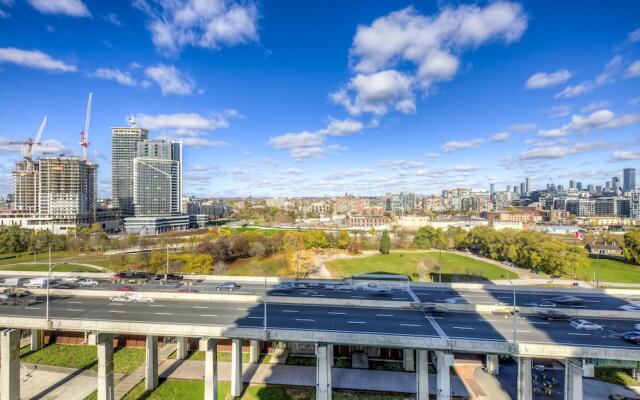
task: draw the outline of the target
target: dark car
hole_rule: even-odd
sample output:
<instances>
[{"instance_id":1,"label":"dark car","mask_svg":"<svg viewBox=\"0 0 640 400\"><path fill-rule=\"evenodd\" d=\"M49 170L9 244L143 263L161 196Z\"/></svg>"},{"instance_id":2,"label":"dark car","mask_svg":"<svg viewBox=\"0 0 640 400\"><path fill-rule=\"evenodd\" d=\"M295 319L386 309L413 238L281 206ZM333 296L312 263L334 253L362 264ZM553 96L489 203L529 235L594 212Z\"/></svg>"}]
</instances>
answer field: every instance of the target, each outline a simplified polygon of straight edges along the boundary
<instances>
[{"instance_id":1,"label":"dark car","mask_svg":"<svg viewBox=\"0 0 640 400\"><path fill-rule=\"evenodd\" d=\"M628 342L636 344L640 344L640 332L636 331L629 331L631 332L627 332L622 335L622 339Z\"/></svg>"},{"instance_id":2,"label":"dark car","mask_svg":"<svg viewBox=\"0 0 640 400\"><path fill-rule=\"evenodd\" d=\"M567 315L553 310L543 310L535 314L535 316L541 319L550 320L569 320L570 318L571 317Z\"/></svg>"},{"instance_id":3,"label":"dark car","mask_svg":"<svg viewBox=\"0 0 640 400\"><path fill-rule=\"evenodd\" d=\"M550 300L556 303L564 304L569 305L580 305L584 303L584 299L581 298L576 296L567 295L563 295L563 296L556 297L551 299Z\"/></svg>"},{"instance_id":4,"label":"dark car","mask_svg":"<svg viewBox=\"0 0 640 400\"><path fill-rule=\"evenodd\" d=\"M155 280L183 280L183 276L182 275L172 274L157 274L152 278Z\"/></svg>"},{"instance_id":5,"label":"dark car","mask_svg":"<svg viewBox=\"0 0 640 400\"><path fill-rule=\"evenodd\" d=\"M52 285L52 288L57 289L71 289L76 287L68 283L59 283L57 284Z\"/></svg>"},{"instance_id":6,"label":"dark car","mask_svg":"<svg viewBox=\"0 0 640 400\"><path fill-rule=\"evenodd\" d=\"M427 305L422 307L422 311L427 314L433 316L445 316L449 315L449 313L446 309L432 305Z\"/></svg>"}]
</instances>

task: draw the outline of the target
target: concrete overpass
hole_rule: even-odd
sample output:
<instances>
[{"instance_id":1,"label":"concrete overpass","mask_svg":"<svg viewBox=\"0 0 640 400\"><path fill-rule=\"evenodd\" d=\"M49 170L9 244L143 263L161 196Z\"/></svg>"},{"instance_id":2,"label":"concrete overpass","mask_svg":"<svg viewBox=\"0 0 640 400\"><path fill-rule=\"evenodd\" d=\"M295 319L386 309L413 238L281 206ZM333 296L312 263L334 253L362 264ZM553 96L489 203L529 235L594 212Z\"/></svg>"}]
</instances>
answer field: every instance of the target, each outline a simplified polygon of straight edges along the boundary
<instances>
[{"instance_id":1,"label":"concrete overpass","mask_svg":"<svg viewBox=\"0 0 640 400\"><path fill-rule=\"evenodd\" d=\"M505 306L475 303L447 305L453 309L447 317L436 317L424 314L414 301L382 299L324 298L305 296L268 296L265 321L265 298L261 296L195 293L144 292L157 300L152 303L110 303L108 290L56 290L50 302L50 319L44 320L45 304L39 303L21 306L0 305L0 324L4 329L0 337L0 397L15 400L19 395L19 329L31 329L34 345L38 346L43 330L55 330L89 332L92 343L97 344L99 399L112 399L113 393L112 337L118 334L147 335L147 390L157 386L157 336L177 337L179 357L186 356L184 338L200 338L200 348L206 352L205 397L214 400L217 394L217 339L232 338L232 396L239 396L242 391L242 369L241 342L248 339L256 349L259 341L303 342L315 344L317 360L317 400L329 400L331 396L331 372L333 344L403 348L406 357L415 360L417 400L426 400L431 391L441 400L450 398L450 370L455 352L487 354L487 370L498 371L498 355L509 355L519 361L518 400L532 399L531 360L535 357L561 359L566 365L566 399L582 399L583 363L591 359L604 359L640 361L640 347L623 341L619 334L632 329L636 313L607 315L607 310L575 309L575 312L595 312L605 317L589 319L604 326L604 331L576 331L565 321L544 321L526 313L529 308L522 306L514 324L514 318L494 315L490 311ZM429 352L433 353L437 374L436 387L429 388L428 367ZM417 291L435 291L434 300L444 289L439 286L424 286L404 293L413 299L420 296ZM482 290L482 296L503 297L500 290ZM595 293L608 301L613 294ZM594 300L590 305L599 306L602 300ZM553 295L564 292L553 288ZM463 291L449 287L446 291Z\"/></svg>"}]
</instances>

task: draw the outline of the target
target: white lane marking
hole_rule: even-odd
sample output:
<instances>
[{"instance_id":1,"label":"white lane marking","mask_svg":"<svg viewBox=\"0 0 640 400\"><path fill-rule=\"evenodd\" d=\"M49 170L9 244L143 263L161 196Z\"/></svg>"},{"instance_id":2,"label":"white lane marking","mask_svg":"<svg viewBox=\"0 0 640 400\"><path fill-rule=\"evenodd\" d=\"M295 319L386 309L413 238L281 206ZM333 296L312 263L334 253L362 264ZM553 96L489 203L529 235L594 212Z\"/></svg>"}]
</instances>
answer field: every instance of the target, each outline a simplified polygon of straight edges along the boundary
<instances>
[{"instance_id":1,"label":"white lane marking","mask_svg":"<svg viewBox=\"0 0 640 400\"><path fill-rule=\"evenodd\" d=\"M248 311L251 309L247 308L237 308L238 311Z\"/></svg>"},{"instance_id":2,"label":"white lane marking","mask_svg":"<svg viewBox=\"0 0 640 400\"><path fill-rule=\"evenodd\" d=\"M204 306L195 306L192 308L197 309L207 309L210 307Z\"/></svg>"},{"instance_id":3,"label":"white lane marking","mask_svg":"<svg viewBox=\"0 0 640 400\"><path fill-rule=\"evenodd\" d=\"M569 307L574 308L586 308L586 306L582 305L569 305Z\"/></svg>"},{"instance_id":4,"label":"white lane marking","mask_svg":"<svg viewBox=\"0 0 640 400\"><path fill-rule=\"evenodd\" d=\"M528 321L528 323L533 324L546 325L550 325L550 322L534 321Z\"/></svg>"},{"instance_id":5,"label":"white lane marking","mask_svg":"<svg viewBox=\"0 0 640 400\"><path fill-rule=\"evenodd\" d=\"M339 312L329 311L328 314L337 315L345 315L348 313L344 312Z\"/></svg>"},{"instance_id":6,"label":"white lane marking","mask_svg":"<svg viewBox=\"0 0 640 400\"><path fill-rule=\"evenodd\" d=\"M203 314L199 316L203 317L217 317L217 315L207 314Z\"/></svg>"},{"instance_id":7,"label":"white lane marking","mask_svg":"<svg viewBox=\"0 0 640 400\"><path fill-rule=\"evenodd\" d=\"M315 322L315 320L311 319L299 318L294 319L297 321L304 322Z\"/></svg>"},{"instance_id":8,"label":"white lane marking","mask_svg":"<svg viewBox=\"0 0 640 400\"><path fill-rule=\"evenodd\" d=\"M150 307L165 307L165 305L157 304L149 304Z\"/></svg>"},{"instance_id":9,"label":"white lane marking","mask_svg":"<svg viewBox=\"0 0 640 400\"><path fill-rule=\"evenodd\" d=\"M117 310L111 310L108 312L113 313L125 313L125 311Z\"/></svg>"},{"instance_id":10,"label":"white lane marking","mask_svg":"<svg viewBox=\"0 0 640 400\"><path fill-rule=\"evenodd\" d=\"M156 312L155 315L172 315L172 313L162 312Z\"/></svg>"},{"instance_id":11,"label":"white lane marking","mask_svg":"<svg viewBox=\"0 0 640 400\"><path fill-rule=\"evenodd\" d=\"M519 333L530 333L533 331L519 329L516 331Z\"/></svg>"},{"instance_id":12,"label":"white lane marking","mask_svg":"<svg viewBox=\"0 0 640 400\"><path fill-rule=\"evenodd\" d=\"M78 309L66 309L66 311L73 312L81 312L84 310Z\"/></svg>"},{"instance_id":13,"label":"white lane marking","mask_svg":"<svg viewBox=\"0 0 640 400\"><path fill-rule=\"evenodd\" d=\"M568 333L568 335L579 336L590 336L590 334L586 333Z\"/></svg>"},{"instance_id":14,"label":"white lane marking","mask_svg":"<svg viewBox=\"0 0 640 400\"><path fill-rule=\"evenodd\" d=\"M479 318L478 320L477 318L477 321L482 322L497 322L497 320L493 319L483 319Z\"/></svg>"},{"instance_id":15,"label":"white lane marking","mask_svg":"<svg viewBox=\"0 0 640 400\"><path fill-rule=\"evenodd\" d=\"M464 327L454 326L451 328L456 329L469 330L473 330L476 328L470 327Z\"/></svg>"},{"instance_id":16,"label":"white lane marking","mask_svg":"<svg viewBox=\"0 0 640 400\"><path fill-rule=\"evenodd\" d=\"M82 304L82 302L78 301L70 301L66 303L70 304Z\"/></svg>"},{"instance_id":17,"label":"white lane marking","mask_svg":"<svg viewBox=\"0 0 640 400\"><path fill-rule=\"evenodd\" d=\"M357 295L353 296L355 295L352 295L351 298L357 298L364 299L365 297L366 296L361 296Z\"/></svg>"},{"instance_id":18,"label":"white lane marking","mask_svg":"<svg viewBox=\"0 0 640 400\"><path fill-rule=\"evenodd\" d=\"M376 314L377 317L393 317L393 315L391 314Z\"/></svg>"},{"instance_id":19,"label":"white lane marking","mask_svg":"<svg viewBox=\"0 0 640 400\"><path fill-rule=\"evenodd\" d=\"M121 303L115 303L111 302L113 303L108 303L108 305L113 306L122 306L125 304Z\"/></svg>"},{"instance_id":20,"label":"white lane marking","mask_svg":"<svg viewBox=\"0 0 640 400\"><path fill-rule=\"evenodd\" d=\"M598 300L584 300L585 302L590 303L600 303L600 301Z\"/></svg>"},{"instance_id":21,"label":"white lane marking","mask_svg":"<svg viewBox=\"0 0 640 400\"><path fill-rule=\"evenodd\" d=\"M296 310L292 310L286 309L287 310L282 310L283 313L297 313L300 311Z\"/></svg>"},{"instance_id":22,"label":"white lane marking","mask_svg":"<svg viewBox=\"0 0 640 400\"><path fill-rule=\"evenodd\" d=\"M366 324L366 322L364 321L347 321L348 324Z\"/></svg>"},{"instance_id":23,"label":"white lane marking","mask_svg":"<svg viewBox=\"0 0 640 400\"><path fill-rule=\"evenodd\" d=\"M508 300L512 298L509 296L495 296L499 299L504 299Z\"/></svg>"},{"instance_id":24,"label":"white lane marking","mask_svg":"<svg viewBox=\"0 0 640 400\"><path fill-rule=\"evenodd\" d=\"M400 326L411 327L420 327L423 325L417 324L411 324L401 323Z\"/></svg>"},{"instance_id":25,"label":"white lane marking","mask_svg":"<svg viewBox=\"0 0 640 400\"><path fill-rule=\"evenodd\" d=\"M260 316L250 316L247 318L252 319L258 319L263 320L264 318Z\"/></svg>"},{"instance_id":26,"label":"white lane marking","mask_svg":"<svg viewBox=\"0 0 640 400\"><path fill-rule=\"evenodd\" d=\"M34 310L38 310L41 308L37 307L25 307L25 309Z\"/></svg>"}]
</instances>

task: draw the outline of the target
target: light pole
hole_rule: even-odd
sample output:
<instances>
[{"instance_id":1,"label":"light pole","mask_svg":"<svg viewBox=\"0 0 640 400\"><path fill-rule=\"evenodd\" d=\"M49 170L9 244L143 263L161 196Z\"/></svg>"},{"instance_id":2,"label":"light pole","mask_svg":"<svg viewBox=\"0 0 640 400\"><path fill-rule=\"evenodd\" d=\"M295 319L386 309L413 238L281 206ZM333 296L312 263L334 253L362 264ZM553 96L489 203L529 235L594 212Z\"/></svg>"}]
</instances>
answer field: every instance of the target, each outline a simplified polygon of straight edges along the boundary
<instances>
[{"instance_id":1,"label":"light pole","mask_svg":"<svg viewBox=\"0 0 640 400\"><path fill-rule=\"evenodd\" d=\"M46 286L46 323L48 326L49 322L49 294L51 275L52 269L59 265L66 264L68 263L66 262L62 262L54 264L51 263L51 246L49 243L48 260L48 270Z\"/></svg>"},{"instance_id":2,"label":"light pole","mask_svg":"<svg viewBox=\"0 0 640 400\"><path fill-rule=\"evenodd\" d=\"M515 286L512 281L510 277L507 278L512 288L513 294L513 300L512 298L513 304L512 310L513 318L513 338L514 350L515 352L515 348L517 340L516 341L517 335L517 320L516 291ZM505 275L501 275L502 278Z\"/></svg>"},{"instance_id":3,"label":"light pole","mask_svg":"<svg viewBox=\"0 0 640 400\"><path fill-rule=\"evenodd\" d=\"M266 333L268 324L267 323L267 303L268 299L267 286L267 278L269 274L271 269L270 267L266 267L265 269L264 284L264 309L263 328Z\"/></svg>"}]
</instances>

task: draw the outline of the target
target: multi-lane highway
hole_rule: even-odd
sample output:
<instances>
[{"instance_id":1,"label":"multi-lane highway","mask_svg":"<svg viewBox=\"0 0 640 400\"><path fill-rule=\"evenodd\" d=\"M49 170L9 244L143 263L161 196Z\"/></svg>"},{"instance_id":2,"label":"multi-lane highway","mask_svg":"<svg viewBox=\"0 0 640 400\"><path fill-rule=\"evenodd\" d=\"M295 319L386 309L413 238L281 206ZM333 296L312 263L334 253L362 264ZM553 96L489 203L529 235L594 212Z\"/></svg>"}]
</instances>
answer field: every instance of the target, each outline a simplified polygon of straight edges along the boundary
<instances>
[{"instance_id":1,"label":"multi-lane highway","mask_svg":"<svg viewBox=\"0 0 640 400\"><path fill-rule=\"evenodd\" d=\"M355 307L289 304L267 304L267 329L306 330L347 333L365 333L391 335L505 342L513 341L514 324L513 317L471 312L452 313L446 316L428 316L416 309ZM264 304L233 302L190 301L156 301L149 303L123 303L111 301L107 298L77 297L52 297L50 303L50 319L95 320L149 323L212 325L223 327L264 328ZM573 328L568 321L546 321L530 315L519 315L516 320L516 341L521 342L547 344L561 344L581 346L639 349L638 345L625 342L619 337L622 333L633 330L634 320L589 319L605 328L598 331L586 331ZM40 301L29 305L0 305L0 317L17 317L44 318L46 305Z\"/></svg>"}]
</instances>

